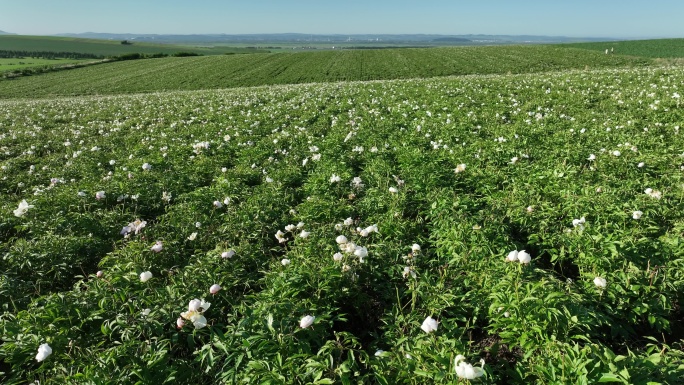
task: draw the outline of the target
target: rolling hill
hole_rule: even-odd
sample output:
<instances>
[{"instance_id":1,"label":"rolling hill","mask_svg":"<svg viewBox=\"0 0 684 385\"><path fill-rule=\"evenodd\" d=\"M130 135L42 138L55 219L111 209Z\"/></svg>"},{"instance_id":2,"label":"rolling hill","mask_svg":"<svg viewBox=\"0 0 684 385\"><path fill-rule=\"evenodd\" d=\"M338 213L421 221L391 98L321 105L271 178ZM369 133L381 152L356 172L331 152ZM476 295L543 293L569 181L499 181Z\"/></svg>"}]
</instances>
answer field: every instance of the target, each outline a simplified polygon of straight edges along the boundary
<instances>
[{"instance_id":1,"label":"rolling hill","mask_svg":"<svg viewBox=\"0 0 684 385\"><path fill-rule=\"evenodd\" d=\"M552 46L511 46L405 49L319 51L313 52L147 59L102 64L70 70L0 81L0 97L9 98L153 92L167 90L192 90L300 83L420 78L474 74L525 73L576 69L647 65L649 60L617 55L605 55L595 51Z\"/></svg>"},{"instance_id":2,"label":"rolling hill","mask_svg":"<svg viewBox=\"0 0 684 385\"><path fill-rule=\"evenodd\" d=\"M249 53L259 52L253 49L229 47L201 47L190 45L163 44L146 42L142 43L136 42L132 44L121 44L121 40L88 39L71 37L31 36L19 35L1 35L0 40L0 51L4 50L70 52L87 53L102 56L115 56L132 53L151 54L163 53L172 54L179 52L190 52L203 55L217 55L228 53Z\"/></svg>"}]
</instances>

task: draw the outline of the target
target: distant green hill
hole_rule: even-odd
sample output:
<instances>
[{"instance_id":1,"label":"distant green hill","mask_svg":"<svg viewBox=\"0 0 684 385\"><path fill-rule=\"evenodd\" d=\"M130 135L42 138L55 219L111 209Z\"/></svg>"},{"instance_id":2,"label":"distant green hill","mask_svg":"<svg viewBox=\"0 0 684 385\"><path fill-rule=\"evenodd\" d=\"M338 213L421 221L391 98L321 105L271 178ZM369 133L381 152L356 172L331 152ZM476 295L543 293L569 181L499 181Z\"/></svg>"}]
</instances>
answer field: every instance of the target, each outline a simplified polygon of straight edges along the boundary
<instances>
[{"instance_id":1,"label":"distant green hill","mask_svg":"<svg viewBox=\"0 0 684 385\"><path fill-rule=\"evenodd\" d=\"M627 41L600 42L564 44L559 46L570 48L578 48L599 51L605 53L606 49L614 54L638 56L652 58L684 58L684 39L678 39L635 40Z\"/></svg>"},{"instance_id":2,"label":"distant green hill","mask_svg":"<svg viewBox=\"0 0 684 385\"><path fill-rule=\"evenodd\" d=\"M82 68L0 81L0 97L8 98L25 97L44 97L65 95L113 94L150 92L168 90L194 90L298 83L417 78L472 74L525 73L561 70L641 65L649 64L649 60L553 46L496 46L489 47L320 51L313 52L147 59L100 64Z\"/></svg>"},{"instance_id":3,"label":"distant green hill","mask_svg":"<svg viewBox=\"0 0 684 385\"><path fill-rule=\"evenodd\" d=\"M253 49L228 47L202 47L165 44L141 43L129 41L133 44L121 44L121 40L106 40L63 37L30 36L16 35L0 35L0 51L42 51L87 53L102 56L115 56L132 53L151 54L161 53L172 54L179 52L189 52L206 55L213 55L229 53L249 53L260 52Z\"/></svg>"}]
</instances>

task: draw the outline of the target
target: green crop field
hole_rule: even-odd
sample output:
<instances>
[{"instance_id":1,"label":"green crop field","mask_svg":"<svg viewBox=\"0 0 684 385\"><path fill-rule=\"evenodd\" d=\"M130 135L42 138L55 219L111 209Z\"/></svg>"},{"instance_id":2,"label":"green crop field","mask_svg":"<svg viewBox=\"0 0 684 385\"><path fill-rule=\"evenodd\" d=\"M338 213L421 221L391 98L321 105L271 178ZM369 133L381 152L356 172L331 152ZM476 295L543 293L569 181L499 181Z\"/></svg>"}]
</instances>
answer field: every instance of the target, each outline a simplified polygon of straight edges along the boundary
<instances>
[{"instance_id":1,"label":"green crop field","mask_svg":"<svg viewBox=\"0 0 684 385\"><path fill-rule=\"evenodd\" d=\"M480 384L681 384L684 367L684 153L683 67L597 68L644 63L615 55L568 49L502 47L467 50L382 51L386 62L362 59L373 52L332 53L306 68L296 66L303 56L267 55L255 57L143 60L3 81L0 94L25 98L0 101L0 381L4 384L193 384ZM160 92L164 89L403 76L444 75L482 71L504 73L442 78L308 84L214 90ZM149 94L44 98L53 94L155 91Z\"/></svg>"},{"instance_id":2,"label":"green crop field","mask_svg":"<svg viewBox=\"0 0 684 385\"><path fill-rule=\"evenodd\" d=\"M202 47L164 44L142 43L132 41L130 45L121 44L121 41L111 41L99 39L91 39L60 37L12 35L0 35L0 51L11 51L15 50L24 51L74 52L106 56L115 56L132 53L153 54L161 53L172 54L179 52L190 52L205 55L218 55L228 53L253 53L258 51L253 49L223 46L211 47Z\"/></svg>"},{"instance_id":3,"label":"green crop field","mask_svg":"<svg viewBox=\"0 0 684 385\"><path fill-rule=\"evenodd\" d=\"M67 64L81 63L85 62L94 61L93 59L52 59L30 58L0 58L0 72L6 71L10 71L39 66L59 66Z\"/></svg>"},{"instance_id":4,"label":"green crop field","mask_svg":"<svg viewBox=\"0 0 684 385\"><path fill-rule=\"evenodd\" d=\"M609 42L575 43L559 45L565 47L586 49L603 52L607 50L613 54L626 55L653 58L684 58L684 39L659 39L655 40L637 40Z\"/></svg>"},{"instance_id":5,"label":"green crop field","mask_svg":"<svg viewBox=\"0 0 684 385\"><path fill-rule=\"evenodd\" d=\"M296 83L417 78L470 74L517 73L538 72L568 69L585 69L624 66L640 66L648 64L649 60L613 55L606 55L592 51L549 46L504 46L500 47L481 47L325 51L314 52L172 58L151 59L102 64L85 68L0 81L0 98L33 97L46 97L66 95L110 94L152 92L170 90L193 90Z\"/></svg>"}]
</instances>

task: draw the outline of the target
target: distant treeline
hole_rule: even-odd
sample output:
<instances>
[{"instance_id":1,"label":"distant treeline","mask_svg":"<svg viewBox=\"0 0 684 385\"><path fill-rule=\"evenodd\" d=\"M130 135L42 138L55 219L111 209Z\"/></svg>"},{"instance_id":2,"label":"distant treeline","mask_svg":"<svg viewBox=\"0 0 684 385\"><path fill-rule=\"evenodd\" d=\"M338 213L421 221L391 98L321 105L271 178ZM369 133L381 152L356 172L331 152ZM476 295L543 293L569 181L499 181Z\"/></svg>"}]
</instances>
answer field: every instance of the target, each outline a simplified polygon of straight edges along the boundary
<instances>
[{"instance_id":1,"label":"distant treeline","mask_svg":"<svg viewBox=\"0 0 684 385\"><path fill-rule=\"evenodd\" d=\"M55 59L104 59L105 56L88 53L68 52L38 51L8 50L0 50L0 58L32 58ZM199 56L199 54L191 52L178 52L170 55L165 53L148 54L140 53L128 53L116 56L109 56L105 58L115 60L133 60L149 58L158 58L171 56L178 57Z\"/></svg>"},{"instance_id":2,"label":"distant treeline","mask_svg":"<svg viewBox=\"0 0 684 385\"><path fill-rule=\"evenodd\" d=\"M200 54L192 52L177 52L171 55L163 53L150 54L134 53L129 53L116 56L109 57L112 61L131 60L145 59L154 58L161 58L170 56L177 57L182 57L201 56Z\"/></svg>"},{"instance_id":3,"label":"distant treeline","mask_svg":"<svg viewBox=\"0 0 684 385\"><path fill-rule=\"evenodd\" d=\"M67 52L41 51L10 50L0 50L0 58L25 58L29 57L33 58L54 59L100 59L104 57L89 53Z\"/></svg>"}]
</instances>

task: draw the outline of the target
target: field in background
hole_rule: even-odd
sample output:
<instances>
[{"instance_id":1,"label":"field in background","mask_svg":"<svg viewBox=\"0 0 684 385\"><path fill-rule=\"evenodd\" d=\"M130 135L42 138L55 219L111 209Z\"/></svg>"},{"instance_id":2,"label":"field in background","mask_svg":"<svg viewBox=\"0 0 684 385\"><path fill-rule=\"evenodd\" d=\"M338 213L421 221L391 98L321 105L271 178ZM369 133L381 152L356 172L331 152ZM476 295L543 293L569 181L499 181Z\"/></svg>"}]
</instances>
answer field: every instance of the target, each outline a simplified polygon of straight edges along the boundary
<instances>
[{"instance_id":1,"label":"field in background","mask_svg":"<svg viewBox=\"0 0 684 385\"><path fill-rule=\"evenodd\" d=\"M112 41L97 39L89 39L61 37L7 35L0 35L0 50L10 51L14 50L31 51L74 52L92 54L105 57L110 56L117 56L130 53L153 54L163 53L170 55L179 52L190 52L205 55L219 55L227 53L253 53L259 51L247 48L222 46L218 47L201 47L190 45L180 45L144 43L140 43L133 40L128 45L122 44L120 40Z\"/></svg>"},{"instance_id":2,"label":"field in background","mask_svg":"<svg viewBox=\"0 0 684 385\"><path fill-rule=\"evenodd\" d=\"M522 73L629 66L641 66L649 64L650 60L616 55L605 55L594 51L542 45L536 46L517 46L402 49L323 51L312 52L173 58L149 59L109 63L72 70L0 81L0 98L43 97L74 95L134 93L176 90L193 90L301 83L398 79L477 74L491 74Z\"/></svg>"},{"instance_id":3,"label":"field in background","mask_svg":"<svg viewBox=\"0 0 684 385\"><path fill-rule=\"evenodd\" d=\"M612 50L613 54L637 56L651 58L684 58L684 39L657 39L653 40L635 40L627 41L605 42L575 43L571 43L560 45L561 46L585 49L597 51L605 53L606 50Z\"/></svg>"},{"instance_id":4,"label":"field in background","mask_svg":"<svg viewBox=\"0 0 684 385\"><path fill-rule=\"evenodd\" d=\"M94 59L47 59L26 57L24 58L0 58L0 72L5 71L10 71L39 66L59 66L67 64L82 63L84 62L95 61Z\"/></svg>"}]
</instances>

